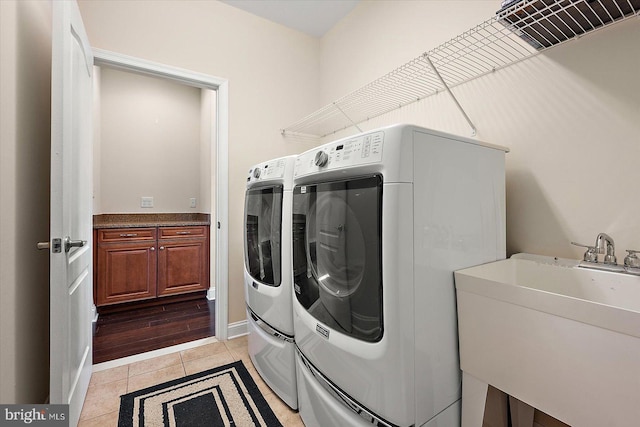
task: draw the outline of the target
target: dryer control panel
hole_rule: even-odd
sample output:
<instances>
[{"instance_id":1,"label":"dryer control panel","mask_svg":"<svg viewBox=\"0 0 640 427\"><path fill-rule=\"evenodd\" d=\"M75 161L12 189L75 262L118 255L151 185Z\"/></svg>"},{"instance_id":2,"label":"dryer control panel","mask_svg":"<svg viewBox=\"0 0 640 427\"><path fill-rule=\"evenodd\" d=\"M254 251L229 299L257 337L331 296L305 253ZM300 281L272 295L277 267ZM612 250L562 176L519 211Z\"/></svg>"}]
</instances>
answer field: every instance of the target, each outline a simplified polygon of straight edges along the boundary
<instances>
[{"instance_id":1,"label":"dryer control panel","mask_svg":"<svg viewBox=\"0 0 640 427\"><path fill-rule=\"evenodd\" d=\"M326 144L302 154L297 158L294 173L294 177L301 176L320 171L332 170L379 162L382 162L382 156L384 137L384 131L377 132L360 135L355 137Z\"/></svg>"},{"instance_id":2,"label":"dryer control panel","mask_svg":"<svg viewBox=\"0 0 640 427\"><path fill-rule=\"evenodd\" d=\"M249 170L247 178L247 183L277 179L281 179L284 177L286 165L286 159L284 158L274 160L255 166Z\"/></svg>"}]
</instances>

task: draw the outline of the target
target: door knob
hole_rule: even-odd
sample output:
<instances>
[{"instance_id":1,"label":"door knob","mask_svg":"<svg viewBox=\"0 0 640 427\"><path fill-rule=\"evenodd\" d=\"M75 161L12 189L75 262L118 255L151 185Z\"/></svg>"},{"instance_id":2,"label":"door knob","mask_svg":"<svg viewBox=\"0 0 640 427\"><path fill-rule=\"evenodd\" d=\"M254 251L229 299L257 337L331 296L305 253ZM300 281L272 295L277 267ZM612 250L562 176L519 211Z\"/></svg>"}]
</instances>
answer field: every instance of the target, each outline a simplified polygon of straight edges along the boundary
<instances>
[{"instance_id":1,"label":"door knob","mask_svg":"<svg viewBox=\"0 0 640 427\"><path fill-rule=\"evenodd\" d=\"M72 240L68 237L66 237L65 240L65 252L69 252L72 247L83 247L87 242L88 241L80 240Z\"/></svg>"}]
</instances>

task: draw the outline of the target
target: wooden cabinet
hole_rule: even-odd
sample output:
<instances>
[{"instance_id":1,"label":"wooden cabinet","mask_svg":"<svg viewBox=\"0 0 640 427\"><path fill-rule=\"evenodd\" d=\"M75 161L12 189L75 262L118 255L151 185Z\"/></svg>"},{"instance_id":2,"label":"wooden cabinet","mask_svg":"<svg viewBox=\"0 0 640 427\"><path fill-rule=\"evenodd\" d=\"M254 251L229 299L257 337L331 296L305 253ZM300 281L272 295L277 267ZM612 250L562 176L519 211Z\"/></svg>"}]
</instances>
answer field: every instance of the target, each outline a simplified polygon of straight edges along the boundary
<instances>
[{"instance_id":1,"label":"wooden cabinet","mask_svg":"<svg viewBox=\"0 0 640 427\"><path fill-rule=\"evenodd\" d=\"M96 302L98 306L122 302L152 298L156 296L157 268L157 258L156 251L157 232L156 228L139 228L134 229L106 229L98 230L97 248Z\"/></svg>"},{"instance_id":2,"label":"wooden cabinet","mask_svg":"<svg viewBox=\"0 0 640 427\"><path fill-rule=\"evenodd\" d=\"M97 231L96 282L96 305L100 306L204 290L209 288L209 233L208 226L190 226L188 227L157 227L110 229L101 229Z\"/></svg>"},{"instance_id":3,"label":"wooden cabinet","mask_svg":"<svg viewBox=\"0 0 640 427\"><path fill-rule=\"evenodd\" d=\"M160 229L158 244L158 281L157 296L171 295L193 291L206 290L208 286L207 273L209 269L208 227L168 227Z\"/></svg>"}]
</instances>

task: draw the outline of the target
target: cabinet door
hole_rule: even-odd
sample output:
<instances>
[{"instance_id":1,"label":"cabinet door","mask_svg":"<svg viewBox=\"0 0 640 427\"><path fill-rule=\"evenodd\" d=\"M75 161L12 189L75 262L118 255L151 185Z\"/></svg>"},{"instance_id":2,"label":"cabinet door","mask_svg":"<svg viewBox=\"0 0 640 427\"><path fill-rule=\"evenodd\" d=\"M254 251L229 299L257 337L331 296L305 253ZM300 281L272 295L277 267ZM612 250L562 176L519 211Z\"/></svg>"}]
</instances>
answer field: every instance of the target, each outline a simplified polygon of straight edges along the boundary
<instances>
[{"instance_id":1,"label":"cabinet door","mask_svg":"<svg viewBox=\"0 0 640 427\"><path fill-rule=\"evenodd\" d=\"M155 242L141 242L137 243L123 243L103 244L98 247L98 273L97 302L98 306L116 303L152 298L156 296L157 260Z\"/></svg>"},{"instance_id":2,"label":"cabinet door","mask_svg":"<svg viewBox=\"0 0 640 427\"><path fill-rule=\"evenodd\" d=\"M158 284L157 295L160 296L177 294L208 289L208 239L184 239L167 241L160 240L158 244Z\"/></svg>"}]
</instances>

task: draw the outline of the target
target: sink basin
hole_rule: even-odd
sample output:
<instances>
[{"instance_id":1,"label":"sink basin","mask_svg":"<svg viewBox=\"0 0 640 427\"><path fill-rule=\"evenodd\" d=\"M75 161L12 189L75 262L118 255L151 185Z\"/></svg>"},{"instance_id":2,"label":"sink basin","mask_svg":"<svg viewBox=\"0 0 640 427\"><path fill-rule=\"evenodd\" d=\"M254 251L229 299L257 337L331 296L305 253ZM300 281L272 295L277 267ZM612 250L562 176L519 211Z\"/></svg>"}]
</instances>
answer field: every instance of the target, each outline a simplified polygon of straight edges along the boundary
<instances>
[{"instance_id":1,"label":"sink basin","mask_svg":"<svg viewBox=\"0 0 640 427\"><path fill-rule=\"evenodd\" d=\"M634 336L640 338L640 277L602 271L578 268L578 261L524 254L517 254L508 259L462 270L455 273L457 289L478 294L593 325Z\"/></svg>"},{"instance_id":2,"label":"sink basin","mask_svg":"<svg viewBox=\"0 0 640 427\"><path fill-rule=\"evenodd\" d=\"M480 426L469 405L475 405L475 414L481 413L469 390L474 387L482 392L483 385L490 384L572 426L636 426L640 417L640 291L640 277L610 272L578 268L578 261L524 254L517 254L508 259L454 272L457 293L461 368L463 372L463 426ZM468 385L466 396L468 401L465 406L465 381Z\"/></svg>"}]
</instances>

